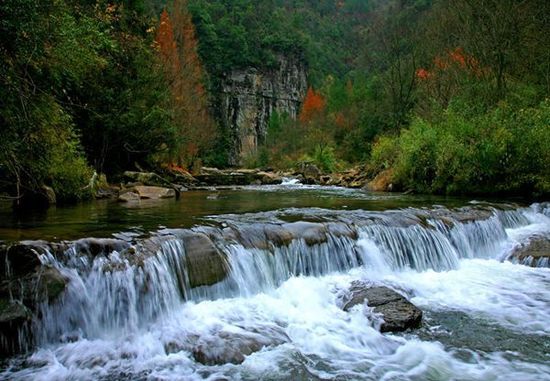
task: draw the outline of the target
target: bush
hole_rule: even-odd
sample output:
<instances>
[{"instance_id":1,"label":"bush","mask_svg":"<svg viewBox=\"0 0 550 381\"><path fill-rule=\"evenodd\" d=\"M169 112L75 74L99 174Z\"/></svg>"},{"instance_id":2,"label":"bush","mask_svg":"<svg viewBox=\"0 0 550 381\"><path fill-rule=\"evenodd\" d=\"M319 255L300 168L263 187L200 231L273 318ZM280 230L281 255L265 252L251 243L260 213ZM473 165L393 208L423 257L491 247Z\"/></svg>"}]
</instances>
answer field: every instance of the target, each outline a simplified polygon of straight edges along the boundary
<instances>
[{"instance_id":1,"label":"bush","mask_svg":"<svg viewBox=\"0 0 550 381\"><path fill-rule=\"evenodd\" d=\"M458 113L451 109L447 109L432 122L420 119L414 120L408 129L403 129L398 137L381 137L375 144L371 154L370 165L375 174L390 168L394 170L394 181L402 186L420 192L455 194L498 193L532 195L541 195L548 194L550 190L550 170L548 166L550 162L550 101L546 100L537 107L516 110L505 103L500 104L497 108L479 116Z\"/></svg>"},{"instance_id":2,"label":"bush","mask_svg":"<svg viewBox=\"0 0 550 381\"><path fill-rule=\"evenodd\" d=\"M313 157L313 161L322 171L327 172L332 172L336 169L337 161L334 153L334 149L330 146L321 148L322 147L317 146L314 151Z\"/></svg>"}]
</instances>

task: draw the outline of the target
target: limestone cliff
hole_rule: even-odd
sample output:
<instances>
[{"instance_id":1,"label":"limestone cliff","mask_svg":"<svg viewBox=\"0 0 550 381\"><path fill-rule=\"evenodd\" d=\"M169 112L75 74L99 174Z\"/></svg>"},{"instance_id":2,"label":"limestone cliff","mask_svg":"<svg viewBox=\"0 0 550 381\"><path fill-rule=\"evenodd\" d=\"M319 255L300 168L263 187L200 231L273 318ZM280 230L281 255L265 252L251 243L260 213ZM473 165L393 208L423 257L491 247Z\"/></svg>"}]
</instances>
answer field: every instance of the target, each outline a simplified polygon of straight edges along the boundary
<instances>
[{"instance_id":1,"label":"limestone cliff","mask_svg":"<svg viewBox=\"0 0 550 381\"><path fill-rule=\"evenodd\" d=\"M250 68L233 71L227 75L222 82L220 102L222 123L229 132L232 142L232 146L229 159L229 165L239 165L242 158L255 153L259 144L265 140L269 119L274 111L281 114L287 113L291 118L295 118L299 112L301 104L307 90L307 78L305 64L301 59L279 56L277 68L263 69Z\"/></svg>"}]
</instances>

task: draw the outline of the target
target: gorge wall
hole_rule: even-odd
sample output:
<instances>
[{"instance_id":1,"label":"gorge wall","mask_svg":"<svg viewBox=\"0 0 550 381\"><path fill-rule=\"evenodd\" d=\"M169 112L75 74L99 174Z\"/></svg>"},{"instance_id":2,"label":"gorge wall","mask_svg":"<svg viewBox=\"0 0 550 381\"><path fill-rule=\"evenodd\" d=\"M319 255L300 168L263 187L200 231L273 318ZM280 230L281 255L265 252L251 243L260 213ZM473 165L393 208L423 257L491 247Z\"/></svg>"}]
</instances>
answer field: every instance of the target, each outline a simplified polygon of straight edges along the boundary
<instances>
[{"instance_id":1,"label":"gorge wall","mask_svg":"<svg viewBox=\"0 0 550 381\"><path fill-rule=\"evenodd\" d=\"M229 133L231 141L229 160L229 165L239 165L244 157L256 153L258 145L265 141L269 120L273 113L287 114L292 118L296 118L307 90L307 74L305 62L297 57L277 56L278 65L274 68L266 69L249 68L231 71L223 80L220 100L221 122Z\"/></svg>"}]
</instances>

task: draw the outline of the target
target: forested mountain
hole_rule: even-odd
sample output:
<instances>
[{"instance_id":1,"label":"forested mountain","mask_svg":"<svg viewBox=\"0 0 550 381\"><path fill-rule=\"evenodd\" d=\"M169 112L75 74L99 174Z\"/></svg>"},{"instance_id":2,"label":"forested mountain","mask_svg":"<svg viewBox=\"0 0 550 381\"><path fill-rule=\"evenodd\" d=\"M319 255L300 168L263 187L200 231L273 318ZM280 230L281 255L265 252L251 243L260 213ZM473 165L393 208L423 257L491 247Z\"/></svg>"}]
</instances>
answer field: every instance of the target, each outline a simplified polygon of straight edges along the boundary
<instances>
[{"instance_id":1,"label":"forested mountain","mask_svg":"<svg viewBox=\"0 0 550 381\"><path fill-rule=\"evenodd\" d=\"M224 165L223 151L232 143L219 120L217 98L223 77L235 69L276 67L278 55L292 55L302 60L308 69L309 88L300 116L295 120L282 113L272 113L267 136L254 157L246 157L245 165L267 165L285 168L305 160L315 161L324 171L334 171L358 163L366 164L364 170L401 188L426 192L449 193L503 192L526 194L547 194L550 189L550 44L550 3L544 0L260 0L91 1L67 0L4 0L0 5L0 188L8 198L38 191L45 184L53 187L62 201L89 197L94 171L113 176L128 168L172 166L192 169L204 164Z\"/></svg>"}]
</instances>

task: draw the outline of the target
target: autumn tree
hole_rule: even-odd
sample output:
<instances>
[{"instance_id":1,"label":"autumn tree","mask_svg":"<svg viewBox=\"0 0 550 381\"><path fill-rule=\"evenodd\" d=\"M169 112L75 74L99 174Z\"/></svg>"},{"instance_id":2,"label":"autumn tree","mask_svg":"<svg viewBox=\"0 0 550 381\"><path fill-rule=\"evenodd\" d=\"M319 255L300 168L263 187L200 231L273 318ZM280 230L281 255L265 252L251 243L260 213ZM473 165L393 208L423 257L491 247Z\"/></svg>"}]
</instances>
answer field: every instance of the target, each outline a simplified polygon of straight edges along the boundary
<instances>
[{"instance_id":1,"label":"autumn tree","mask_svg":"<svg viewBox=\"0 0 550 381\"><path fill-rule=\"evenodd\" d=\"M315 118L320 116L324 110L325 106L325 100L321 94L317 92L311 87L309 87L305 97L299 117L300 123L306 124L312 122Z\"/></svg>"},{"instance_id":2,"label":"autumn tree","mask_svg":"<svg viewBox=\"0 0 550 381\"><path fill-rule=\"evenodd\" d=\"M208 112L208 102L204 88L204 72L197 51L197 39L195 29L186 0L174 0L170 13L165 9L161 15L160 24L157 32L156 43L160 58L164 66L164 70L170 82L172 93L173 120L178 132L179 145L170 159L174 164L191 167L211 145L216 135L215 126Z\"/></svg>"}]
</instances>

